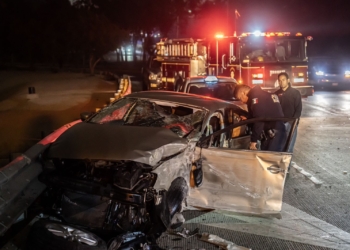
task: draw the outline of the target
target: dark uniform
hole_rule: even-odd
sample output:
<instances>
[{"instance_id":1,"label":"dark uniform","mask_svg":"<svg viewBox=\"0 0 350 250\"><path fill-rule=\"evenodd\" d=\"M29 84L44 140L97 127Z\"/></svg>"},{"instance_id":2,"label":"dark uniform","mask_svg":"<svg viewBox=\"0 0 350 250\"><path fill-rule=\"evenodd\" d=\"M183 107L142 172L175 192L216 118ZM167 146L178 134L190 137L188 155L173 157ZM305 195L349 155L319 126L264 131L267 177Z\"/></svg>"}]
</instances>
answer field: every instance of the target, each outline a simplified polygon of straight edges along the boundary
<instances>
[{"instance_id":1,"label":"dark uniform","mask_svg":"<svg viewBox=\"0 0 350 250\"><path fill-rule=\"evenodd\" d=\"M269 93L263 90L262 90L260 86L256 86L250 90L248 94L248 100L247 104L249 113L252 118L277 118L284 117L280 103L277 95ZM275 135L273 138L267 138L268 140L262 144L262 150L277 151L283 151L286 139L286 129L284 123L281 121L274 122L258 122L254 124L251 137L251 142L256 142L261 139L261 135L264 130L266 137L270 137L268 131L272 129Z\"/></svg>"},{"instance_id":2,"label":"dark uniform","mask_svg":"<svg viewBox=\"0 0 350 250\"><path fill-rule=\"evenodd\" d=\"M283 112L286 118L287 117L300 118L302 109L302 106L301 95L299 91L289 86L284 92L281 88L274 93L277 94L281 104ZM288 149L288 152L293 152L294 147L297 135L297 127L295 127L294 133ZM286 127L286 131L287 135L288 135L291 129L291 123L287 122L286 124L285 122Z\"/></svg>"},{"instance_id":3,"label":"dark uniform","mask_svg":"<svg viewBox=\"0 0 350 250\"><path fill-rule=\"evenodd\" d=\"M286 90L287 91L283 91L282 89L277 90L275 93L279 98L282 108L285 117L291 117L298 118L301 116L302 106L301 95L299 91L289 86Z\"/></svg>"}]
</instances>

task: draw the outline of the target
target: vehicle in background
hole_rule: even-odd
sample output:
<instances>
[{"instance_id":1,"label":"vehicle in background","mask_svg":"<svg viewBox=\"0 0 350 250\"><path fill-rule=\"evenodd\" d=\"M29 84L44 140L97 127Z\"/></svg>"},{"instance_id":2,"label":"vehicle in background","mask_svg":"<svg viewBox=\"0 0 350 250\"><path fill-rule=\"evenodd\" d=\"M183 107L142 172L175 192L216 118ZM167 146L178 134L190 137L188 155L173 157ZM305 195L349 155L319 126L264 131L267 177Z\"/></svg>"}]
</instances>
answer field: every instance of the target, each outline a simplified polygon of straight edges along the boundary
<instances>
[{"instance_id":1,"label":"vehicle in background","mask_svg":"<svg viewBox=\"0 0 350 250\"><path fill-rule=\"evenodd\" d=\"M326 57L316 57L310 59L310 80L313 84L315 88L319 89L328 88L332 88L336 89L341 88L350 88L350 63L345 60L340 58Z\"/></svg>"},{"instance_id":2,"label":"vehicle in background","mask_svg":"<svg viewBox=\"0 0 350 250\"><path fill-rule=\"evenodd\" d=\"M216 98L228 101L236 101L233 94L234 90L237 85L237 81L229 77L219 76L197 76L195 77L187 77L185 83L181 84L178 90L180 92L195 94L210 97Z\"/></svg>"},{"instance_id":3,"label":"vehicle in background","mask_svg":"<svg viewBox=\"0 0 350 250\"><path fill-rule=\"evenodd\" d=\"M300 91L301 95L305 97L313 95L313 86L309 85L308 78L308 69L307 42L313 39L310 37L304 37L299 33L292 37L289 32L256 32L254 33L244 33L240 36L218 36L212 39L162 39L156 46L156 54L153 59L161 63L161 75L158 75L157 89L177 90L187 77L206 75L227 76L237 79L239 84L246 84L250 86L259 85L264 89L268 91L273 92L278 89L277 75L282 72L287 72L290 76L292 86Z\"/></svg>"},{"instance_id":4,"label":"vehicle in background","mask_svg":"<svg viewBox=\"0 0 350 250\"><path fill-rule=\"evenodd\" d=\"M155 90L162 89L158 86L160 86L161 80L161 64L159 61L155 60L153 56L150 56L148 60L147 59L147 64L142 68L143 80L143 90Z\"/></svg>"},{"instance_id":5,"label":"vehicle in background","mask_svg":"<svg viewBox=\"0 0 350 250\"><path fill-rule=\"evenodd\" d=\"M247 112L235 104L217 99L195 95L168 91L141 91L121 98L100 110L87 116L82 114L82 119L68 124L53 132L0 170L0 187L2 191L0 214L0 235L4 233L21 218L29 215L38 216L38 221L32 226L28 238L27 249L130 249L136 249L135 244L151 245L166 229L179 227L185 221L181 211L188 209L208 210L215 209L254 215L279 214L282 208L283 191L288 169L292 156L287 150L290 139L286 142L283 152L260 151L247 150L250 143L251 124L262 121L289 120L288 118L260 118L241 120L242 115L247 117ZM293 128L297 125L294 119Z\"/></svg>"}]
</instances>

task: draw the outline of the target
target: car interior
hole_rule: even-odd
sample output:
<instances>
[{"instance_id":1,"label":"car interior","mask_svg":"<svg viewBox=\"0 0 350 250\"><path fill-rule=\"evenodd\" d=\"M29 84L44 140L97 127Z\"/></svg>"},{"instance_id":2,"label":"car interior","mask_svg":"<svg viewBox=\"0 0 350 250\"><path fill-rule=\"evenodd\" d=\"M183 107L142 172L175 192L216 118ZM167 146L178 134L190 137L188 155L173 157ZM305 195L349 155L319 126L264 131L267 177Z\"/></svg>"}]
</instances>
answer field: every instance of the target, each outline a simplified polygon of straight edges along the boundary
<instances>
[{"instance_id":1,"label":"car interior","mask_svg":"<svg viewBox=\"0 0 350 250\"><path fill-rule=\"evenodd\" d=\"M250 129L248 125L244 125L237 127L230 130L221 134L215 136L208 142L207 146L211 147L215 147L235 149L248 149L250 142ZM237 123L243 119L236 113L235 113L233 109L226 109L223 116L223 120L224 126L222 127L220 123L220 119L218 115L214 113L210 119L205 131L204 135L208 136L218 131L223 128Z\"/></svg>"}]
</instances>

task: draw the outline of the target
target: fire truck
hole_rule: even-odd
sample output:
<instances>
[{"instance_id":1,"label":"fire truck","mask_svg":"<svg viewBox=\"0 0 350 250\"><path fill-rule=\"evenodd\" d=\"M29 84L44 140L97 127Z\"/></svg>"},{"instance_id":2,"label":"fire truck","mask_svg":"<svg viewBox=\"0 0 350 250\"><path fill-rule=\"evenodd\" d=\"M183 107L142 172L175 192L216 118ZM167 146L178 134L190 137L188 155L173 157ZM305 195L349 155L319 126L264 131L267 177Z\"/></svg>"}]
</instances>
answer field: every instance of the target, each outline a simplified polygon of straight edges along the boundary
<instances>
[{"instance_id":1,"label":"fire truck","mask_svg":"<svg viewBox=\"0 0 350 250\"><path fill-rule=\"evenodd\" d=\"M246 84L250 86L259 85L264 89L270 92L273 92L278 89L277 75L282 72L286 72L290 77L290 81L292 86L300 91L301 95L305 97L313 95L313 87L308 82L308 68L307 43L312 40L312 37L305 37L299 33L292 35L288 32L255 32L253 33L243 33L239 36L228 36L218 35L212 39L194 39L190 38L172 39L163 39L156 44L156 53L153 59L159 64L160 69L158 73L149 75L149 89L157 89L178 90L184 83L187 77L206 75L229 76L237 80L238 84Z\"/></svg>"}]
</instances>

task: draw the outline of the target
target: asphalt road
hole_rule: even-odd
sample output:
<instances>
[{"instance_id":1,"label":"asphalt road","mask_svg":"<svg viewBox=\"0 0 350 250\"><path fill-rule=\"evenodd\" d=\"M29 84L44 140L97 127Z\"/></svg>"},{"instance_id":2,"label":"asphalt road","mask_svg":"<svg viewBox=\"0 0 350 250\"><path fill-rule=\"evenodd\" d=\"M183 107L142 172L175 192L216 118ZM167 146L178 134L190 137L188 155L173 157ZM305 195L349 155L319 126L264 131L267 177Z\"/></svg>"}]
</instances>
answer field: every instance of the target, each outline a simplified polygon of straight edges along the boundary
<instances>
[{"instance_id":1,"label":"asphalt road","mask_svg":"<svg viewBox=\"0 0 350 250\"><path fill-rule=\"evenodd\" d=\"M295 163L292 167L286 181L281 218L264 218L217 212L213 212L205 214L189 212L185 213L187 220L185 227L189 229L199 228L200 232L209 232L243 247L255 249L350 249L350 163L350 98L349 91L316 91L313 96L303 100L303 110L293 159ZM0 104L0 115L2 119L1 128L2 137L11 138L11 135L23 146L23 136L37 138L41 131L46 131L57 128L65 123L77 118L80 112L89 110L102 105L112 96L115 85L100 79L93 83L87 83L85 77L77 76L85 87L84 92L79 91L79 86L70 84L64 85L66 90L56 89L55 97L45 95L39 91L39 98L30 99L26 101L26 92L29 83L18 83L16 91L8 88L3 88ZM200 241L195 237L187 239L165 233L159 240L159 245L167 249L218 249L213 245ZM133 91L141 91L141 85L138 77L132 77ZM44 100L45 109L40 109L39 99ZM2 149L6 149L6 145L11 144L2 143ZM34 143L35 139L27 142ZM60 100L58 103L52 100ZM16 145L12 145L15 150Z\"/></svg>"}]
</instances>

